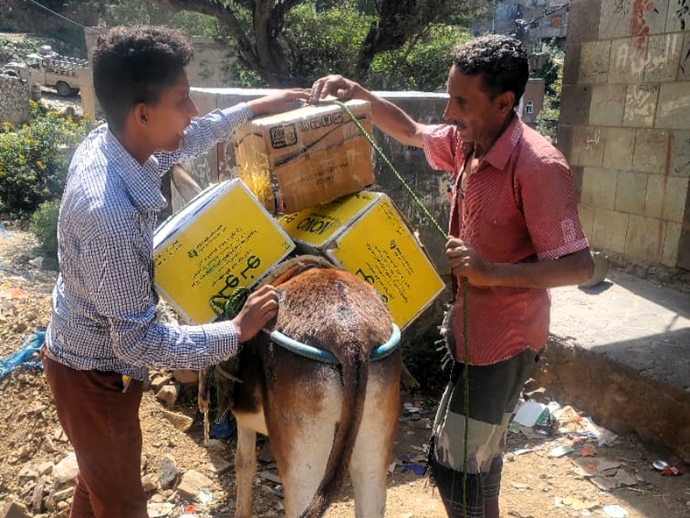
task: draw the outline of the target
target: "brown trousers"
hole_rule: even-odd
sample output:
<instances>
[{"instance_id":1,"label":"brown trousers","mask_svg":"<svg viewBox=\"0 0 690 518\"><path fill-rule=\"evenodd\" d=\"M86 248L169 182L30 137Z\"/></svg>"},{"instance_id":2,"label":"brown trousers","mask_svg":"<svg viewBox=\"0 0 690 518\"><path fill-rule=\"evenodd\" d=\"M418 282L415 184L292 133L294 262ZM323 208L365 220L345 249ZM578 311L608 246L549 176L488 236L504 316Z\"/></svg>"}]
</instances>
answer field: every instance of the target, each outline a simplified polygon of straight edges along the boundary
<instances>
[{"instance_id":1,"label":"brown trousers","mask_svg":"<svg viewBox=\"0 0 690 518\"><path fill-rule=\"evenodd\" d=\"M71 511L70 518L147 518L146 496L142 488L140 470L142 443L142 436L139 418L139 411L144 383L132 380L126 392L122 393L123 387L122 376L118 373L93 370L74 370L51 358L44 347L41 352L45 374L52 392L59 420L75 451L79 470Z\"/></svg>"}]
</instances>

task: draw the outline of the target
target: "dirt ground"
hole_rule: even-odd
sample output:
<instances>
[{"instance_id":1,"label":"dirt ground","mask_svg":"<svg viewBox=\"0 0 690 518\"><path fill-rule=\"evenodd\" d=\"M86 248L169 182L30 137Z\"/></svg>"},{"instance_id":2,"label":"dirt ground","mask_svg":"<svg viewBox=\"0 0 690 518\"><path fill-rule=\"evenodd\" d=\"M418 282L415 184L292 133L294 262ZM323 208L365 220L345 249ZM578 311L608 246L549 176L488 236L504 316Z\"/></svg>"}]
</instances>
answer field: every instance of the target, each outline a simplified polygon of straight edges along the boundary
<instances>
[{"instance_id":1,"label":"dirt ground","mask_svg":"<svg viewBox=\"0 0 690 518\"><path fill-rule=\"evenodd\" d=\"M509 433L501 497L502 518L559 518L585 516L616 516L617 504L632 518L677 518L690 516L690 472L679 476L663 476L650 466L660 455L631 437L618 437L611 445L601 445L593 438L575 443L564 434L542 435L531 428ZM201 419L192 404L194 387L182 388L181 402L168 410L194 418L193 426L186 432L179 431L166 416L166 409L151 386L146 392L140 414L144 436L142 475L149 488L150 516L180 516L190 504L197 516L218 518L234 516L233 440L214 440L208 448L204 447ZM60 484L57 465L72 451L60 427L41 369L19 368L0 380L0 504L21 501L29 507L28 516L66 517L69 511L71 481ZM48 325L50 307L50 295L56 276L55 271L28 264L40 254L32 237L22 230L0 222L0 321L0 359L20 349L25 336ZM415 473L424 463L426 445L436 405L435 399L404 394L405 406L401 407L400 428L395 448L396 465L388 481L387 517L396 518L427 518L444 516L442 504L426 478ZM284 517L279 480L268 446L260 445L260 463L255 488L255 517ZM178 481L194 470L208 477L207 486L194 495L184 496L180 485L164 490L157 485L164 455L174 460ZM351 489L348 484L327 513L328 518L354 517ZM605 484L625 483L629 486L603 491L593 483L590 474L577 469L575 462L589 454L583 464L585 471L599 468ZM154 372L151 377L156 387L175 384L168 372ZM557 459L548 456L555 446L572 446L575 451ZM549 401L543 390L536 390L530 396L545 403ZM564 425L581 432L582 422L575 418ZM604 472L605 462L613 466ZM563 408L569 402L558 401Z\"/></svg>"}]
</instances>

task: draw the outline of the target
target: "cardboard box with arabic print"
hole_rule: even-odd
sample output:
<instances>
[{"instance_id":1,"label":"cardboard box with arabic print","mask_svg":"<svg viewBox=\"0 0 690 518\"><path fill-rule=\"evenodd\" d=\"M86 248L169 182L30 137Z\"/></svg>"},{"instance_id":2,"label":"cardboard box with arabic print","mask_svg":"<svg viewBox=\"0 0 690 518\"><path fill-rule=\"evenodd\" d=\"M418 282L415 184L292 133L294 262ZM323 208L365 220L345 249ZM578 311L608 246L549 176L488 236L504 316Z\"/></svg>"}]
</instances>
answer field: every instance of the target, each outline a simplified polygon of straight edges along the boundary
<instances>
[{"instance_id":1,"label":"cardboard box with arabic print","mask_svg":"<svg viewBox=\"0 0 690 518\"><path fill-rule=\"evenodd\" d=\"M183 209L159 227L154 234L155 286L158 293L172 306L188 324L202 324L215 320L216 315L210 304L211 298L220 293L227 297L238 287L251 288L294 250L295 245L286 233L239 179L216 184L205 190Z\"/></svg>"},{"instance_id":2,"label":"cardboard box with arabic print","mask_svg":"<svg viewBox=\"0 0 690 518\"><path fill-rule=\"evenodd\" d=\"M396 324L402 329L408 325L428 307L443 290L445 285L421 245L391 201L384 193L360 192L320 206L277 217L280 224L295 242L300 252L326 256L332 262L370 282L383 297Z\"/></svg>"},{"instance_id":3,"label":"cardboard box with arabic print","mask_svg":"<svg viewBox=\"0 0 690 518\"><path fill-rule=\"evenodd\" d=\"M289 112L248 121L233 133L238 175L270 212L281 214L294 212L333 200L344 195L360 191L374 183L370 144L345 111L337 105L326 104L317 106L308 106ZM348 108L367 132L371 135L372 125L370 105L367 101L354 100L347 103Z\"/></svg>"}]
</instances>

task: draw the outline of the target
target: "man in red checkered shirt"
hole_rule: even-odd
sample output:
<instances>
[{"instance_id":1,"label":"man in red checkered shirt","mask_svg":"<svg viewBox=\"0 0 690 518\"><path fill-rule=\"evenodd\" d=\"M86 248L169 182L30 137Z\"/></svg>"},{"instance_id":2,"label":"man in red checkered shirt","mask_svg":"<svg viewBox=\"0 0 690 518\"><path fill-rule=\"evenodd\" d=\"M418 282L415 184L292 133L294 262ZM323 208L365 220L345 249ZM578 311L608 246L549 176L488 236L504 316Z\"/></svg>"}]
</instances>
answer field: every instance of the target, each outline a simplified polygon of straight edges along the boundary
<instances>
[{"instance_id":1,"label":"man in red checkered shirt","mask_svg":"<svg viewBox=\"0 0 690 518\"><path fill-rule=\"evenodd\" d=\"M444 115L445 125L420 125L392 103L379 98L356 83L339 76L328 76L315 82L312 93L314 100L331 94L341 98L361 98L371 102L373 121L379 128L402 143L423 148L431 168L455 172L450 228L446 251L454 279L467 278L468 356L465 360L462 287L458 288L455 306L447 317L447 340L456 360L450 382L442 399L433 430L430 467L449 516L463 516L464 507L471 518L499 518L498 498L506 433L522 387L548 338L550 302L547 288L584 283L592 276L593 263L578 216L571 172L564 158L547 140L522 122L515 111L528 80L528 58L518 39L497 35L478 38L455 49L448 81L449 100ZM469 364L469 417L465 410L464 361ZM463 430L467 418L470 436L465 446ZM466 478L463 474L465 447L469 458ZM467 487L463 503L463 481Z\"/></svg>"}]
</instances>

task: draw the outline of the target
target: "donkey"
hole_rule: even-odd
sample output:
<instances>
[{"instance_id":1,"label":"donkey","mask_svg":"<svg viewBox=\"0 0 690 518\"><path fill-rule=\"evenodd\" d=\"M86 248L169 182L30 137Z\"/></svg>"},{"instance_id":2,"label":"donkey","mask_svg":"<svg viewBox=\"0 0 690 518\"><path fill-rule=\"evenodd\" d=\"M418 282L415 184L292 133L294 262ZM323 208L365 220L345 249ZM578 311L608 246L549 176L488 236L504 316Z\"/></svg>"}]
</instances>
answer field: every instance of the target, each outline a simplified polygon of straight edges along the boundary
<instances>
[{"instance_id":1,"label":"donkey","mask_svg":"<svg viewBox=\"0 0 690 518\"><path fill-rule=\"evenodd\" d=\"M256 468L256 432L268 435L284 489L286 518L320 518L338 493L348 469L352 480L357 518L382 518L385 511L387 476L397 429L400 395L401 356L399 348L380 361L370 361L370 352L391 338L393 323L383 301L369 284L350 273L320 264L308 264L299 260L271 282L279 291L279 313L272 327L245 345L239 359L239 370L222 363L217 371L220 413L230 408L237 421L238 441L235 459L237 493L235 518L252 517L252 481ZM324 363L295 354L271 341L269 331L278 330L293 340L333 354L340 364ZM234 370L243 382L236 384L231 398L223 395L227 370Z\"/></svg>"}]
</instances>

